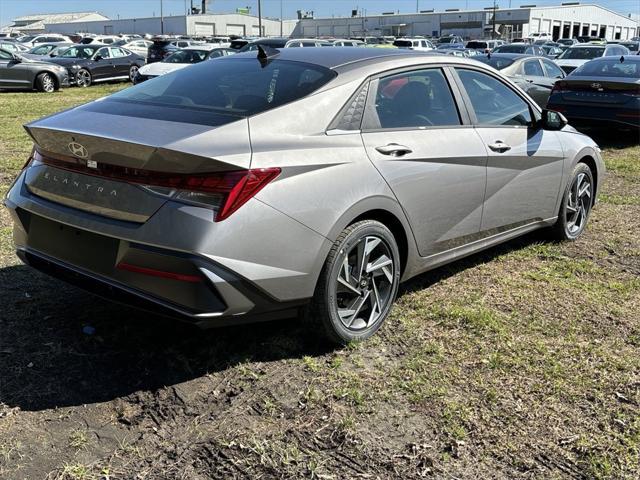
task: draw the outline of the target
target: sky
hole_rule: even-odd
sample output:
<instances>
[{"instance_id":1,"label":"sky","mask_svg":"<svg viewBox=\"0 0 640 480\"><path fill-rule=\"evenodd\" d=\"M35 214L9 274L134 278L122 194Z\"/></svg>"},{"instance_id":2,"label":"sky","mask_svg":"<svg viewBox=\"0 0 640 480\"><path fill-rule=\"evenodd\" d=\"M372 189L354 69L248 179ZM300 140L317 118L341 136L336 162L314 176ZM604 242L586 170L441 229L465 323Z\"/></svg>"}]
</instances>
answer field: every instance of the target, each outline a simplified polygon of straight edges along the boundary
<instances>
[{"instance_id":1,"label":"sky","mask_svg":"<svg viewBox=\"0 0 640 480\"><path fill-rule=\"evenodd\" d=\"M493 0L262 0L263 16L279 18L281 5L284 18L296 18L296 10L315 11L315 17L349 16L352 9L366 10L366 14L370 15L393 11L404 13L416 11L416 5L422 10L430 9L443 10L448 8L479 9L493 5ZM18 16L41 13L56 13L86 11L97 11L113 19L122 18L160 16L160 0L0 0L0 25L5 25ZM251 6L251 13L257 15L257 0L209 0L209 10L215 13L229 13L240 7ZM631 14L640 15L640 0L583 0L582 3L596 3L626 15ZM567 0L498 0L498 4L501 8L516 7L529 4L544 5L557 5ZM165 15L182 15L192 0L163 0ZM193 0L194 5L199 5L202 0Z\"/></svg>"}]
</instances>

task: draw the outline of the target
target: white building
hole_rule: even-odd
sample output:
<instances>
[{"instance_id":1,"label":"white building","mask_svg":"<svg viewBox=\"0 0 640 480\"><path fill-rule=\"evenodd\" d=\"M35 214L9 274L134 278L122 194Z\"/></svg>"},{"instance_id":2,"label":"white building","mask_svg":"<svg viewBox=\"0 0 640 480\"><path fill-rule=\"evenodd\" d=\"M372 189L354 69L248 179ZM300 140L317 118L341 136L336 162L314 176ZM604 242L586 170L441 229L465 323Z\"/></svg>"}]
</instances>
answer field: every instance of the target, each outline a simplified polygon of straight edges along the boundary
<instances>
[{"instance_id":1,"label":"white building","mask_svg":"<svg viewBox=\"0 0 640 480\"><path fill-rule=\"evenodd\" d=\"M292 35L296 37L349 37L390 35L395 36L408 36L419 35L436 37L450 34L459 35L467 39L491 37L494 24L494 11L492 7L481 10L467 10L449 9L443 12L427 11L409 14L389 14L343 18L300 19ZM539 7L531 5L508 9L497 9L495 13L495 29L502 38L511 39L517 37L524 37L539 32L547 32L553 35L553 39L592 35L611 40L617 39L626 40L638 35L638 21L622 15L602 6L572 2L557 6Z\"/></svg>"},{"instance_id":2,"label":"white building","mask_svg":"<svg viewBox=\"0 0 640 480\"><path fill-rule=\"evenodd\" d=\"M26 34L32 34L43 33L47 30L45 25L62 24L71 24L84 21L89 21L108 20L108 17L96 12L77 12L75 13L43 14L37 14L24 16L14 19L12 24L3 27L3 32L20 32ZM75 28L71 27L67 30L60 33L65 33L75 31Z\"/></svg>"},{"instance_id":3,"label":"white building","mask_svg":"<svg viewBox=\"0 0 640 480\"><path fill-rule=\"evenodd\" d=\"M240 14L199 14L193 15L166 16L162 19L159 17L135 18L115 20L103 19L99 21L84 21L64 24L58 23L46 25L47 32L59 33L72 31L77 32L111 35L120 33L155 34L202 36L223 35L254 36L289 36L295 26L295 22L262 18L262 33L259 29L259 19L255 16Z\"/></svg>"}]
</instances>

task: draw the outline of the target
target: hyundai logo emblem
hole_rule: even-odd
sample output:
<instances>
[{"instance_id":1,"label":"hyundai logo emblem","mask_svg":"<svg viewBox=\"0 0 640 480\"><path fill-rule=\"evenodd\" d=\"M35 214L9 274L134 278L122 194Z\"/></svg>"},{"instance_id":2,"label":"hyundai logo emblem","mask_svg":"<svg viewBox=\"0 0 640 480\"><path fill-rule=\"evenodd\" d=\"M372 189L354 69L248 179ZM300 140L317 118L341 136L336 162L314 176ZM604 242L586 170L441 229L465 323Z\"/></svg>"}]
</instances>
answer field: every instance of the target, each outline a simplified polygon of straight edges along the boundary
<instances>
[{"instance_id":1,"label":"hyundai logo emblem","mask_svg":"<svg viewBox=\"0 0 640 480\"><path fill-rule=\"evenodd\" d=\"M594 89L598 90L602 90L602 84L598 83L592 83L591 86Z\"/></svg>"},{"instance_id":2,"label":"hyundai logo emblem","mask_svg":"<svg viewBox=\"0 0 640 480\"><path fill-rule=\"evenodd\" d=\"M89 154L86 148L82 145L76 142L72 142L68 144L68 148L71 153L75 156L80 158L85 159L89 156Z\"/></svg>"}]
</instances>

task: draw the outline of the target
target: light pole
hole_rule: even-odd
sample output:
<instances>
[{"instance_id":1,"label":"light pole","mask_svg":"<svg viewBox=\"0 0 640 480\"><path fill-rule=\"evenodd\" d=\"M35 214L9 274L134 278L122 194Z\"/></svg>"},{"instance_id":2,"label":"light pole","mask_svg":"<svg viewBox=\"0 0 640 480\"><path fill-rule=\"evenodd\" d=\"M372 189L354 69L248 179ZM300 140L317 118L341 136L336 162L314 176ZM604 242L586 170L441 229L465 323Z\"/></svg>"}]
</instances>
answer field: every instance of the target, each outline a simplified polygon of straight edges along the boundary
<instances>
[{"instance_id":1,"label":"light pole","mask_svg":"<svg viewBox=\"0 0 640 480\"><path fill-rule=\"evenodd\" d=\"M164 27L163 8L163 0L160 0L160 15L161 31L161 35L164 35Z\"/></svg>"},{"instance_id":2,"label":"light pole","mask_svg":"<svg viewBox=\"0 0 640 480\"><path fill-rule=\"evenodd\" d=\"M258 6L258 11L259 29L259 36L261 37L263 36L262 31L262 24L261 5L261 0L257 0Z\"/></svg>"},{"instance_id":3,"label":"light pole","mask_svg":"<svg viewBox=\"0 0 640 480\"><path fill-rule=\"evenodd\" d=\"M284 36L283 35L283 0L280 0L280 37Z\"/></svg>"}]
</instances>

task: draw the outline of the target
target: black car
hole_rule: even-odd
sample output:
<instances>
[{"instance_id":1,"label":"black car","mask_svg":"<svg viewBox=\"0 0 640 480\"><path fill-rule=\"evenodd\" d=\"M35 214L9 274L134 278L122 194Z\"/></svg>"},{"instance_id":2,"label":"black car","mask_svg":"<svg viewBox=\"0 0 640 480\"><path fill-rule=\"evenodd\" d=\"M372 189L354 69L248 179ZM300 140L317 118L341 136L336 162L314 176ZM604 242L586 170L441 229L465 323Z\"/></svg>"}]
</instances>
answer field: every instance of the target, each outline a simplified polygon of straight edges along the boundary
<instances>
[{"instance_id":1,"label":"black car","mask_svg":"<svg viewBox=\"0 0 640 480\"><path fill-rule=\"evenodd\" d=\"M500 46L494 49L493 53L500 53L523 54L531 55L544 56L545 55L544 50L538 45L533 45L525 43L513 43Z\"/></svg>"},{"instance_id":2,"label":"black car","mask_svg":"<svg viewBox=\"0 0 640 480\"><path fill-rule=\"evenodd\" d=\"M133 80L139 69L146 63L144 58L120 47L100 45L82 45L78 44L69 48L56 57L51 59L50 62L63 66L68 70L71 83L85 88L96 82L119 80Z\"/></svg>"},{"instance_id":3,"label":"black car","mask_svg":"<svg viewBox=\"0 0 640 480\"><path fill-rule=\"evenodd\" d=\"M36 90L49 93L69 85L69 77L66 69L54 64L45 62L24 59L18 54L0 48L0 90L5 89L17 89Z\"/></svg>"},{"instance_id":4,"label":"black car","mask_svg":"<svg viewBox=\"0 0 640 480\"><path fill-rule=\"evenodd\" d=\"M566 76L562 69L549 59L544 57L526 55L498 53L474 58L495 68L508 77L530 96L543 108L545 108L552 90L556 82L565 78Z\"/></svg>"},{"instance_id":5,"label":"black car","mask_svg":"<svg viewBox=\"0 0 640 480\"><path fill-rule=\"evenodd\" d=\"M289 40L288 38L263 38L248 43L237 51L240 53L257 50L259 45L271 47L275 49L284 48Z\"/></svg>"},{"instance_id":6,"label":"black car","mask_svg":"<svg viewBox=\"0 0 640 480\"><path fill-rule=\"evenodd\" d=\"M623 128L637 132L640 127L640 56L627 56L625 57L602 57L589 61L572 72L568 77L556 83L549 100L549 108L562 113L576 126L588 128Z\"/></svg>"},{"instance_id":7,"label":"black car","mask_svg":"<svg viewBox=\"0 0 640 480\"><path fill-rule=\"evenodd\" d=\"M147 62L152 63L164 60L166 58L179 50L179 48L171 43L174 40L166 38L157 38L152 39L153 43L148 50L148 55Z\"/></svg>"}]
</instances>

